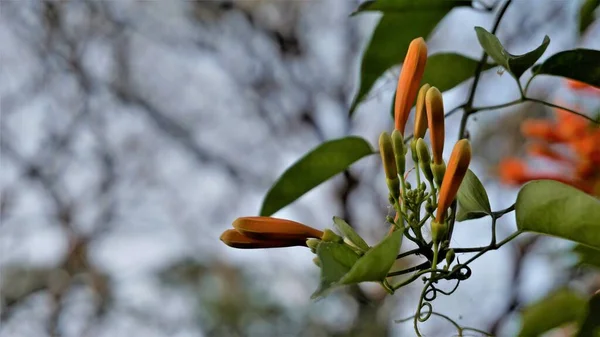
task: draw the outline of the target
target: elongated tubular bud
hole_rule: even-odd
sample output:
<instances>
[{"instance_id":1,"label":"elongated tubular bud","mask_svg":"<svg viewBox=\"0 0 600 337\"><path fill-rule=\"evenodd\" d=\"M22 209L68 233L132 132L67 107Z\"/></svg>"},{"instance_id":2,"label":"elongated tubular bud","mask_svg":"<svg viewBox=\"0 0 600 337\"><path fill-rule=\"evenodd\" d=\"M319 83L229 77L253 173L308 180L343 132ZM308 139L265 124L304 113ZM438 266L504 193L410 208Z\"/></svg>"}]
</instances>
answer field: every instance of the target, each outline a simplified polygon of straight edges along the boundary
<instances>
[{"instance_id":1,"label":"elongated tubular bud","mask_svg":"<svg viewBox=\"0 0 600 337\"><path fill-rule=\"evenodd\" d=\"M391 138L387 132L381 132L379 139L379 148L384 170L386 177L391 180L398 179L397 174L398 176L397 170L395 156Z\"/></svg>"},{"instance_id":2,"label":"elongated tubular bud","mask_svg":"<svg viewBox=\"0 0 600 337\"><path fill-rule=\"evenodd\" d=\"M401 132L397 130L394 130L391 135L392 139L397 170L400 175L404 175L405 171L405 161L406 149L404 145L404 138Z\"/></svg>"},{"instance_id":3,"label":"elongated tubular bud","mask_svg":"<svg viewBox=\"0 0 600 337\"><path fill-rule=\"evenodd\" d=\"M423 138L428 126L426 105L425 102L426 92L432 87L428 84L424 84L420 89L417 96L416 107L415 119L413 137L414 139Z\"/></svg>"},{"instance_id":4,"label":"elongated tubular bud","mask_svg":"<svg viewBox=\"0 0 600 337\"><path fill-rule=\"evenodd\" d=\"M401 71L399 78L396 92L394 108L395 114L395 128L404 134L406 122L411 109L416 97L425 68L427 57L427 45L422 37L414 39L410 44Z\"/></svg>"},{"instance_id":5,"label":"elongated tubular bud","mask_svg":"<svg viewBox=\"0 0 600 337\"><path fill-rule=\"evenodd\" d=\"M436 87L431 87L426 94L425 101L427 113L427 117L430 133L433 156L433 162L438 165L442 163L443 159L443 152L445 135L444 122L444 112L442 94Z\"/></svg>"},{"instance_id":6,"label":"elongated tubular bud","mask_svg":"<svg viewBox=\"0 0 600 337\"><path fill-rule=\"evenodd\" d=\"M433 175L430 164L431 164L431 160L428 147L424 140L421 138L419 138L416 143L416 150L418 155L420 167L425 176L428 181L433 181Z\"/></svg>"},{"instance_id":7,"label":"elongated tubular bud","mask_svg":"<svg viewBox=\"0 0 600 337\"><path fill-rule=\"evenodd\" d=\"M220 240L230 247L244 249L274 248L297 246L306 246L306 242L301 240L286 240L268 239L264 240L248 237L240 233L234 229L227 230L221 235Z\"/></svg>"},{"instance_id":8,"label":"elongated tubular bud","mask_svg":"<svg viewBox=\"0 0 600 337\"><path fill-rule=\"evenodd\" d=\"M465 139L462 139L455 144L449 161L446 170L439 193L436 221L441 224L444 221L447 209L455 198L461 183L469 167L471 156L471 147L469 141Z\"/></svg>"},{"instance_id":9,"label":"elongated tubular bud","mask_svg":"<svg viewBox=\"0 0 600 337\"><path fill-rule=\"evenodd\" d=\"M283 219L268 217L253 216L255 217L240 217L233 222L233 227L239 232L245 236L256 239L293 240L299 240L304 242L309 238L321 238L324 232L294 221Z\"/></svg>"}]
</instances>

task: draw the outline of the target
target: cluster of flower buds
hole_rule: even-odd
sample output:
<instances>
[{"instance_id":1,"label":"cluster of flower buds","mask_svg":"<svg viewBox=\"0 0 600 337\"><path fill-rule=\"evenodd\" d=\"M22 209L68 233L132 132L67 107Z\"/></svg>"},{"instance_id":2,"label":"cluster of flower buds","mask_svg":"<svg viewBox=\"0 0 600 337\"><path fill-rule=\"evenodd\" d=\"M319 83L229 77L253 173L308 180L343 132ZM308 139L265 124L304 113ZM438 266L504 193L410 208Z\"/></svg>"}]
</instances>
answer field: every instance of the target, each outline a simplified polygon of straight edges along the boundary
<instances>
[{"instance_id":1,"label":"cluster of flower buds","mask_svg":"<svg viewBox=\"0 0 600 337\"><path fill-rule=\"evenodd\" d=\"M406 206L418 206L411 214L406 214L409 225L414 228L419 219L419 207L425 198L426 184L418 182L415 190L411 190L409 183L404 181L406 151L403 134L413 103L416 108L413 137L410 143L411 155L417 169L417 178L422 172L433 190L429 195L433 200L427 200L426 211L431 212L437 204L436 218L431 223L433 242L441 241L447 230L447 210L455 198L459 187L467 171L471 157L471 150L468 140L461 140L455 144L448 166L443 159L443 154L445 135L445 121L442 94L436 87L426 84L419 87L425 68L427 57L427 47L423 38L417 38L411 42L400 74L396 94L395 107L395 129L391 137L384 131L380 136L379 145L388 187L390 191L391 201ZM428 128L431 146L431 152L424 138ZM407 207L398 210L398 212L407 212ZM436 193L434 185L440 190Z\"/></svg>"}]
</instances>

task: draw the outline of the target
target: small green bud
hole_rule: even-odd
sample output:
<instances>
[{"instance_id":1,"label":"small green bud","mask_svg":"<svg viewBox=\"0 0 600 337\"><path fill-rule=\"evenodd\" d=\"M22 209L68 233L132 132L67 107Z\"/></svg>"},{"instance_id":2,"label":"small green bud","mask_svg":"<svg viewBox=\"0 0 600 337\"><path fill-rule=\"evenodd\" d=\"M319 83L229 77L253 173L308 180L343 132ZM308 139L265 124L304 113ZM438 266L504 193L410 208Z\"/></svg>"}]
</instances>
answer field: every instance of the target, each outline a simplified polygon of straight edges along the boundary
<instances>
[{"instance_id":1,"label":"small green bud","mask_svg":"<svg viewBox=\"0 0 600 337\"><path fill-rule=\"evenodd\" d=\"M405 186L407 190L411 190L412 188L412 187L410 183L411 182L406 181L405 184Z\"/></svg>"},{"instance_id":2,"label":"small green bud","mask_svg":"<svg viewBox=\"0 0 600 337\"><path fill-rule=\"evenodd\" d=\"M448 266L451 265L455 258L455 253L453 249L450 249L446 254L446 262Z\"/></svg>"},{"instance_id":3,"label":"small green bud","mask_svg":"<svg viewBox=\"0 0 600 337\"><path fill-rule=\"evenodd\" d=\"M394 151L391 138L387 132L381 132L379 139L379 148L385 174L388 179L398 179L397 174L398 176L395 158Z\"/></svg>"},{"instance_id":4,"label":"small green bud","mask_svg":"<svg viewBox=\"0 0 600 337\"><path fill-rule=\"evenodd\" d=\"M322 236L322 241L329 242L334 242L341 243L343 242L343 238L335 233L331 230L329 229L325 229Z\"/></svg>"},{"instance_id":5,"label":"small green bud","mask_svg":"<svg viewBox=\"0 0 600 337\"><path fill-rule=\"evenodd\" d=\"M426 143L423 139L419 139L416 146L419 159L419 165L427 180L429 181L433 181L433 174L430 166L431 160L429 150Z\"/></svg>"},{"instance_id":6,"label":"small green bud","mask_svg":"<svg viewBox=\"0 0 600 337\"><path fill-rule=\"evenodd\" d=\"M419 189L421 191L426 191L427 188L425 182L421 182Z\"/></svg>"},{"instance_id":7,"label":"small green bud","mask_svg":"<svg viewBox=\"0 0 600 337\"><path fill-rule=\"evenodd\" d=\"M318 246L321 241L321 240L314 238L308 238L306 242L307 245L310 249L312 253L316 253L317 246Z\"/></svg>"},{"instance_id":8,"label":"small green bud","mask_svg":"<svg viewBox=\"0 0 600 337\"><path fill-rule=\"evenodd\" d=\"M314 257L313 259L313 263L318 267L321 268L321 263L319 258L318 257Z\"/></svg>"},{"instance_id":9,"label":"small green bud","mask_svg":"<svg viewBox=\"0 0 600 337\"><path fill-rule=\"evenodd\" d=\"M399 130L394 130L391 135L394 152L395 159L398 172L402 175L405 173L405 161L406 149L404 145L404 139L402 134Z\"/></svg>"},{"instance_id":10,"label":"small green bud","mask_svg":"<svg viewBox=\"0 0 600 337\"><path fill-rule=\"evenodd\" d=\"M440 223L435 220L431 220L431 231L432 239L434 243L440 242L444 238L447 233L448 229L448 226L444 223Z\"/></svg>"},{"instance_id":11,"label":"small green bud","mask_svg":"<svg viewBox=\"0 0 600 337\"><path fill-rule=\"evenodd\" d=\"M400 195L400 182L399 180L396 176L395 179L386 179L387 185L390 192L391 197L396 200L399 199Z\"/></svg>"},{"instance_id":12,"label":"small green bud","mask_svg":"<svg viewBox=\"0 0 600 337\"><path fill-rule=\"evenodd\" d=\"M386 221L389 223L394 223L394 218L390 216L386 216Z\"/></svg>"},{"instance_id":13,"label":"small green bud","mask_svg":"<svg viewBox=\"0 0 600 337\"><path fill-rule=\"evenodd\" d=\"M410 143L411 152L412 158L415 164L417 164L419 161L417 146L418 139L415 139L413 138Z\"/></svg>"},{"instance_id":14,"label":"small green bud","mask_svg":"<svg viewBox=\"0 0 600 337\"><path fill-rule=\"evenodd\" d=\"M427 213L434 213L432 212L436 209L435 208L431 203L428 199L425 205L425 209Z\"/></svg>"},{"instance_id":15,"label":"small green bud","mask_svg":"<svg viewBox=\"0 0 600 337\"><path fill-rule=\"evenodd\" d=\"M389 194L388 195L388 202L393 205L395 202L394 198L391 193Z\"/></svg>"},{"instance_id":16,"label":"small green bud","mask_svg":"<svg viewBox=\"0 0 600 337\"><path fill-rule=\"evenodd\" d=\"M440 187L446 170L446 166L443 160L441 164L439 164L431 163L431 169L435 182L438 187Z\"/></svg>"}]
</instances>

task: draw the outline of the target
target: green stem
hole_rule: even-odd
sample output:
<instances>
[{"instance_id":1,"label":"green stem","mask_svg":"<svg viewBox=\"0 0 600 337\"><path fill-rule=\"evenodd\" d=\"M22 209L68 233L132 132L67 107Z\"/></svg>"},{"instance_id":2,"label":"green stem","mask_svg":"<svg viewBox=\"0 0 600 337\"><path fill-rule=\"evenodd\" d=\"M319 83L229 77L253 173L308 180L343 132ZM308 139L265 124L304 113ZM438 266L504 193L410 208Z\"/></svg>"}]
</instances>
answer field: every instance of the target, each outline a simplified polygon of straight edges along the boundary
<instances>
[{"instance_id":1,"label":"green stem","mask_svg":"<svg viewBox=\"0 0 600 337\"><path fill-rule=\"evenodd\" d=\"M403 275L408 273L420 270L423 270L430 267L431 265L429 261L427 261L415 266L405 269L398 271L391 272L387 274L387 277Z\"/></svg>"},{"instance_id":2,"label":"green stem","mask_svg":"<svg viewBox=\"0 0 600 337\"><path fill-rule=\"evenodd\" d=\"M505 209L499 211L493 212L492 213L492 217L499 219L501 217L506 214L511 212L515 210L515 204L512 204L512 205Z\"/></svg>"},{"instance_id":3,"label":"green stem","mask_svg":"<svg viewBox=\"0 0 600 337\"><path fill-rule=\"evenodd\" d=\"M492 246L492 245L487 246L483 247L463 248L454 248L455 253L467 253L480 252L474 257L476 258L480 256L481 254L486 252L490 250L496 250L498 249L515 238L520 234L523 232L519 230L518 230L500 242Z\"/></svg>"},{"instance_id":4,"label":"green stem","mask_svg":"<svg viewBox=\"0 0 600 337\"><path fill-rule=\"evenodd\" d=\"M396 259L400 259L404 257L420 253L421 249L419 248L414 249L400 254L396 257Z\"/></svg>"},{"instance_id":5,"label":"green stem","mask_svg":"<svg viewBox=\"0 0 600 337\"><path fill-rule=\"evenodd\" d=\"M595 120L595 119L584 114L571 109L538 99L526 97L524 97L524 100L532 102L535 102L546 106L559 109L564 110L582 117L596 124L600 123L600 122Z\"/></svg>"},{"instance_id":6,"label":"green stem","mask_svg":"<svg viewBox=\"0 0 600 337\"><path fill-rule=\"evenodd\" d=\"M473 114L481 111L499 109L519 104L524 102L526 100L522 98L520 98L506 103L495 105L478 107L474 107L471 109L471 113Z\"/></svg>"}]
</instances>

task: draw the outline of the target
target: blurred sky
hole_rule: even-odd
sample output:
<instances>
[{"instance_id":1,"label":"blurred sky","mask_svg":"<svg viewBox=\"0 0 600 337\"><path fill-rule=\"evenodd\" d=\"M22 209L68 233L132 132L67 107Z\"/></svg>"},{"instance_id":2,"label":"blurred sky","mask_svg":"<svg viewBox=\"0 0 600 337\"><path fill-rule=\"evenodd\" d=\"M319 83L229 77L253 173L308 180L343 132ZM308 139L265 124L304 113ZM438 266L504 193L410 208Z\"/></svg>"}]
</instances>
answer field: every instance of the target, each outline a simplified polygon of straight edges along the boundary
<instances>
[{"instance_id":1,"label":"blurred sky","mask_svg":"<svg viewBox=\"0 0 600 337\"><path fill-rule=\"evenodd\" d=\"M388 109L399 69L393 69L381 79L350 121L346 115L357 86L361 53L380 15L372 13L349 17L359 2L347 0L295 1L272 0L216 1L57 1L51 2L3 0L0 4L0 58L2 207L0 233L0 267L5 275L15 267L39 269L59 267L78 237L89 238L89 263L110 279L115 311L99 324L86 327L93 314L93 294L77 287L70 291L58 324L63 336L159 336L204 336L207 323L197 323L190 295L166 288L156 275L181 261L240 268L267 299L289 309L319 313L309 317L343 332L358 318L355 300L341 293L315 303L308 298L317 285L318 272L307 249L234 250L217 239L236 217L257 214L266 191L279 175L300 156L323 141L351 134L363 136L375 144L379 132L393 128ZM331 226L331 216L347 213L370 244L376 242L385 231L386 185L376 157L364 159L352 169L359 183L344 205L339 199L344 177L337 177L276 214L322 229ZM497 34L513 54L529 51L548 34L552 41L542 59L561 50L579 47L600 48L598 23L591 27L584 41L578 38L576 16L579 1L514 0ZM459 318L459 323L485 329L505 307L512 284L512 252L507 249L489 253L473 264L473 276L450 298L439 297L434 303L435 310ZM478 59L481 52L473 28L476 24L489 29L495 14L461 8L451 11L428 40L429 52L455 51ZM48 295L42 291L23 300L0 329L1 336L46 336L52 308ZM545 252L565 246L550 239L539 254L529 257L520 292L526 302L537 298L559 282L564 265L551 263ZM516 193L494 181L492 163L511 152L503 144L472 145L481 156L472 165L485 184L494 210L512 205ZM391 337L413 335L412 324L396 324L392 321L413 314L421 285L418 281L385 303ZM475 105L499 104L514 99L518 93L511 77L492 70L484 73ZM489 220L460 223L452 243L458 246L479 246L489 242ZM482 114L468 124L474 140L512 115L526 116L526 110L508 109ZM531 91L550 98L563 94L560 79L534 80ZM121 313L117 308L135 308L162 325L174 324L175 328L164 330ZM444 94L446 109L463 102L469 87L464 84ZM446 326L432 319L421 330L429 336L450 336ZM457 135L457 114L447 120L446 158ZM512 218L499 221L499 236L505 236L515 230ZM364 286L367 294L376 291L372 285Z\"/></svg>"}]
</instances>

